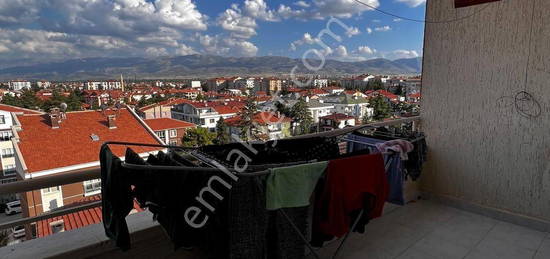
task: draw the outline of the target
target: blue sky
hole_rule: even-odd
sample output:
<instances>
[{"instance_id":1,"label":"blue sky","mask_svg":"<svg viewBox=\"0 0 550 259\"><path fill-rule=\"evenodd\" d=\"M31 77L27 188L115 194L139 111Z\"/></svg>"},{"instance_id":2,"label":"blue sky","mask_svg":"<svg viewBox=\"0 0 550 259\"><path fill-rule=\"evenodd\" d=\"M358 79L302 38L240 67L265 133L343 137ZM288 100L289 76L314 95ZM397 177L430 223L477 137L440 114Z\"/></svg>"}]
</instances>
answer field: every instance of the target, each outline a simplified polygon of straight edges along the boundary
<instances>
[{"instance_id":1,"label":"blue sky","mask_svg":"<svg viewBox=\"0 0 550 259\"><path fill-rule=\"evenodd\" d=\"M278 0L241 0L235 1L193 0L11 0L0 2L0 33L5 36L0 39L0 62L16 62L21 60L44 61L85 57L109 56L126 57L142 56L146 57L203 54L230 56L264 56L268 55L300 57L309 49L316 49L328 58L346 61L357 61L380 57L392 59L421 56L424 24L402 20L375 11L352 0L304 0L300 1ZM361 0L385 11L413 19L424 19L425 0ZM341 41L331 40L329 36L322 40L330 47L322 49L314 38L326 25L330 16L339 19L348 29L333 24L332 30L341 37Z\"/></svg>"}]
</instances>

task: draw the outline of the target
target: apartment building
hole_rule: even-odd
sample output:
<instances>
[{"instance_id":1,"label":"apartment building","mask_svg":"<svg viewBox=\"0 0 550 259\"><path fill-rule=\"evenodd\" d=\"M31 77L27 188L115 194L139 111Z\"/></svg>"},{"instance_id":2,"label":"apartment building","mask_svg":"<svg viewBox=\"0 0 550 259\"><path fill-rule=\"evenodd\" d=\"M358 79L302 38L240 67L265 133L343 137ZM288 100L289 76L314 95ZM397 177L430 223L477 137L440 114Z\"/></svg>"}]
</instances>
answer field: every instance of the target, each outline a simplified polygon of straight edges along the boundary
<instances>
[{"instance_id":1,"label":"apartment building","mask_svg":"<svg viewBox=\"0 0 550 259\"><path fill-rule=\"evenodd\" d=\"M258 112L253 116L254 126L254 134L258 140L271 140L283 138L291 136L291 119L272 112ZM230 118L225 121L229 127L229 133L232 134L240 135L242 130L242 119L239 115L234 117Z\"/></svg>"},{"instance_id":2,"label":"apartment building","mask_svg":"<svg viewBox=\"0 0 550 259\"><path fill-rule=\"evenodd\" d=\"M108 90L121 89L122 85L121 81L113 80L109 80L105 81L89 81L84 84L84 89L87 90Z\"/></svg>"},{"instance_id":3,"label":"apartment building","mask_svg":"<svg viewBox=\"0 0 550 259\"><path fill-rule=\"evenodd\" d=\"M204 128L208 128L212 132L216 132L216 125L218 120L223 117L225 119L235 116L244 105L242 102L192 102L182 103L174 106L172 110L172 118L189 122Z\"/></svg>"},{"instance_id":4,"label":"apartment building","mask_svg":"<svg viewBox=\"0 0 550 259\"><path fill-rule=\"evenodd\" d=\"M124 108L116 110L71 112L62 113L54 109L50 113L33 115L27 114L17 115L14 130L15 161L18 180L34 179L59 174L75 172L77 170L95 168L99 167L98 155L101 145L106 141L118 141L144 143L161 144L162 142L153 131L149 129L139 117L129 109ZM21 194L21 201L24 217L33 216L81 201L84 197L100 194L100 179L42 189ZM159 150L158 148L137 147L134 150L143 156ZM118 156L123 158L126 147L118 146L113 146L112 150Z\"/></svg>"},{"instance_id":5,"label":"apartment building","mask_svg":"<svg viewBox=\"0 0 550 259\"><path fill-rule=\"evenodd\" d=\"M22 80L14 80L9 82L8 81L8 85L10 90L19 91L25 89L30 89L31 87L31 83L30 81Z\"/></svg>"},{"instance_id":6,"label":"apartment building","mask_svg":"<svg viewBox=\"0 0 550 259\"><path fill-rule=\"evenodd\" d=\"M343 127L355 126L355 117L340 113L335 113L330 115L324 116L319 118L319 127L320 131L327 131L331 130L345 128Z\"/></svg>"},{"instance_id":7,"label":"apartment building","mask_svg":"<svg viewBox=\"0 0 550 259\"><path fill-rule=\"evenodd\" d=\"M158 118L154 119L148 119L144 121L165 144L179 146L182 144L182 139L185 134L187 129L196 127L195 124L179 120L168 118Z\"/></svg>"},{"instance_id":8,"label":"apartment building","mask_svg":"<svg viewBox=\"0 0 550 259\"><path fill-rule=\"evenodd\" d=\"M344 93L340 93L342 94L323 97L324 102L334 105L334 112L343 114L357 118L361 118L367 114L370 116L373 112L372 108L368 107L369 104L367 99L361 96L356 95L352 95Z\"/></svg>"}]
</instances>

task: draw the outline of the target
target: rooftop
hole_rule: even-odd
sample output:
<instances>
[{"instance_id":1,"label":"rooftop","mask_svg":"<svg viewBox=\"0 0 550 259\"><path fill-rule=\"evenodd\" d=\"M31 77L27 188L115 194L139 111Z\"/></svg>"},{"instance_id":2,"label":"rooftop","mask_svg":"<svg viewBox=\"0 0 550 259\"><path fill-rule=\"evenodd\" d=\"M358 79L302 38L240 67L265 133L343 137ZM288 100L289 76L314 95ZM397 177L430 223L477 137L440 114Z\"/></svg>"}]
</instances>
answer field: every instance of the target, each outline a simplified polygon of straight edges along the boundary
<instances>
[{"instance_id":1,"label":"rooftop","mask_svg":"<svg viewBox=\"0 0 550 259\"><path fill-rule=\"evenodd\" d=\"M35 110L27 109L9 105L4 104L0 104L0 110L4 111L13 112L21 112L25 114L43 114L43 112L40 112Z\"/></svg>"},{"instance_id":2,"label":"rooftop","mask_svg":"<svg viewBox=\"0 0 550 259\"><path fill-rule=\"evenodd\" d=\"M328 115L319 118L322 119L329 119L333 120L338 121L354 119L356 119L352 116L347 115L340 113L335 113Z\"/></svg>"},{"instance_id":3,"label":"rooftop","mask_svg":"<svg viewBox=\"0 0 550 259\"><path fill-rule=\"evenodd\" d=\"M173 129L183 128L196 127L196 125L195 124L179 120L168 118L158 118L154 119L149 119L145 120L146 124L153 130L156 131L160 130Z\"/></svg>"},{"instance_id":4,"label":"rooftop","mask_svg":"<svg viewBox=\"0 0 550 259\"><path fill-rule=\"evenodd\" d=\"M139 120L126 109L120 109L116 119L116 128L109 129L106 118L100 111L66 112L67 118L61 122L60 127L52 130L49 120L49 115L22 115L17 117L21 125L21 130L17 132L19 136L19 141L18 145L29 172L34 172L92 162L98 161L98 156L101 144L106 141L117 141L160 144L153 135L141 124ZM120 146L113 146L112 150L119 156L124 156L125 147ZM140 153L157 150L153 148L141 148L135 151ZM99 137L99 141L94 141L91 136L93 134Z\"/></svg>"}]
</instances>

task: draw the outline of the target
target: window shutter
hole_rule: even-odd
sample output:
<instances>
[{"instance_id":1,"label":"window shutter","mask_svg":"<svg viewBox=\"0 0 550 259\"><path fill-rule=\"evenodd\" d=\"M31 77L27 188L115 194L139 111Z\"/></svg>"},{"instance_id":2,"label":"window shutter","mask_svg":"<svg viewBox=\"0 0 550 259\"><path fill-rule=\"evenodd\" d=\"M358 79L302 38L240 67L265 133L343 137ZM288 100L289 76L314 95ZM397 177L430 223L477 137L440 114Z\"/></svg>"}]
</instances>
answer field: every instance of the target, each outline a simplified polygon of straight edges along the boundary
<instances>
[{"instance_id":1,"label":"window shutter","mask_svg":"<svg viewBox=\"0 0 550 259\"><path fill-rule=\"evenodd\" d=\"M492 2L499 1L501 0L455 0L455 8L458 8L470 6L487 3Z\"/></svg>"}]
</instances>

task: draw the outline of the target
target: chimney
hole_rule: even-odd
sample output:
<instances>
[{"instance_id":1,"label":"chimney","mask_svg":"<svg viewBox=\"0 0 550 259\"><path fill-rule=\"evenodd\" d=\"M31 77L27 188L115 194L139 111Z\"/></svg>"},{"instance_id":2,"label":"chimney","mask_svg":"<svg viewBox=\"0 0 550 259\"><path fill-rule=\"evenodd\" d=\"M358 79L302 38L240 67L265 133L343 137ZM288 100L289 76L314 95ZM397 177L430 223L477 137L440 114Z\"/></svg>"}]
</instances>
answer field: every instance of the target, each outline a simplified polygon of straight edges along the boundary
<instances>
[{"instance_id":1,"label":"chimney","mask_svg":"<svg viewBox=\"0 0 550 259\"><path fill-rule=\"evenodd\" d=\"M107 116L108 120L108 125L109 129L114 129L118 128L116 126L116 116L114 115L109 115Z\"/></svg>"},{"instance_id":2,"label":"chimney","mask_svg":"<svg viewBox=\"0 0 550 259\"><path fill-rule=\"evenodd\" d=\"M52 108L51 110L50 108L49 119L50 117L50 122L52 129L56 129L60 127L61 117L59 108Z\"/></svg>"}]
</instances>

